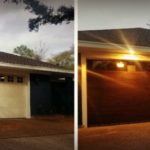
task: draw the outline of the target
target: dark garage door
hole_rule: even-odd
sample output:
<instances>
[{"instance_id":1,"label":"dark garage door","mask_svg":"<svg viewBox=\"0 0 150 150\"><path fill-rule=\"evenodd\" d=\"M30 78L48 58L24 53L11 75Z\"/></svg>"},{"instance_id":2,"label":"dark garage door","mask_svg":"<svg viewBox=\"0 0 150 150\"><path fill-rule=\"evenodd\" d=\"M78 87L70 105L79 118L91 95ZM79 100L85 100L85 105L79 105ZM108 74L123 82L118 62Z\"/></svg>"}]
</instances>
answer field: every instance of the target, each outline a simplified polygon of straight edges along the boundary
<instances>
[{"instance_id":1,"label":"dark garage door","mask_svg":"<svg viewBox=\"0 0 150 150\"><path fill-rule=\"evenodd\" d=\"M121 69L117 69L115 61L99 61L89 60L87 64L88 64L88 76L87 80L88 84L88 121L89 125L93 126L93 125L126 123L129 122L137 122L146 121L150 120L150 82L149 63L141 63L143 62L137 64L133 62L125 62L125 65L135 66L137 71L128 71L127 67Z\"/></svg>"},{"instance_id":2,"label":"dark garage door","mask_svg":"<svg viewBox=\"0 0 150 150\"><path fill-rule=\"evenodd\" d=\"M52 75L32 74L30 76L30 83L31 109L31 115L35 116L36 115L41 115L58 114L69 115L73 115L74 109L74 88L73 77L67 77L63 75L55 75L57 74Z\"/></svg>"},{"instance_id":3,"label":"dark garage door","mask_svg":"<svg viewBox=\"0 0 150 150\"><path fill-rule=\"evenodd\" d=\"M51 89L52 89L50 81L50 77L46 75L35 74L31 74L30 77L30 83L31 83L30 87L31 91L30 90L31 98L31 115L46 115L51 113L52 109L52 94Z\"/></svg>"}]
</instances>

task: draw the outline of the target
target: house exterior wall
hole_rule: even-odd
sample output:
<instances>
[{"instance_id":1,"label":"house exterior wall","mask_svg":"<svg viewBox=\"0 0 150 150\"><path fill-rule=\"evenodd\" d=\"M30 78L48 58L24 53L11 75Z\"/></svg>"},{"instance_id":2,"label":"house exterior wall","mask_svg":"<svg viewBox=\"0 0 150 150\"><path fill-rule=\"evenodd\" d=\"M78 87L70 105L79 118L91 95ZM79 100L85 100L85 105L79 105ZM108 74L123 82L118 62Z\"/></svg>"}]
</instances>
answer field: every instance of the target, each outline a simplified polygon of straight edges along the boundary
<instances>
[{"instance_id":1,"label":"house exterior wall","mask_svg":"<svg viewBox=\"0 0 150 150\"><path fill-rule=\"evenodd\" d=\"M90 47L91 46L86 46L86 44L81 46L79 45L79 52L81 59L81 67L79 67L79 69L81 73L81 91L81 96L82 114L81 112L82 118L82 124L85 128L86 127L88 126L88 122L92 115L90 116L89 117L90 111L90 107L88 107L89 103L89 98L88 91L90 91L89 87L88 86L88 78L87 76L88 72L88 68L85 69L85 65L87 62L87 60L124 60L132 59L134 57L124 57L127 56L132 56L132 54L130 54L128 50L124 51L121 50L123 49L115 48L100 48L100 44L99 47L93 46L94 44ZM150 61L150 53L146 52L142 50L138 49L138 53L135 49L135 55L137 59L135 60L146 61ZM95 118L93 117L92 116L93 120L96 120L96 116L94 114ZM98 110L101 109L97 106L99 105L96 105ZM97 79L95 83L94 85L96 85L97 81ZM84 58L84 62L82 61ZM96 94L100 94L100 91L99 93ZM86 95L84 94L87 93ZM108 107L107 109L109 109ZM145 114L146 116L146 113Z\"/></svg>"},{"instance_id":2,"label":"house exterior wall","mask_svg":"<svg viewBox=\"0 0 150 150\"><path fill-rule=\"evenodd\" d=\"M13 68L6 66L2 66L0 62L0 118L30 118L31 116L31 94L33 94L31 89L32 89L30 74L37 74L50 76L53 75L54 77L58 75L58 78L67 78L65 83L62 84L65 86L65 90L62 86L62 90L63 88L66 93L62 93L63 97L67 96L68 100L67 105L66 105L65 98L63 99L64 104L63 105L68 106L67 113L70 109L70 102L71 104L71 114L73 111L73 82L70 83L70 76L72 79L72 73L68 73L64 72L65 73L57 72L51 72L50 70L44 71L39 70L35 70L20 68ZM24 80L23 83L18 83L17 80L17 76L23 77ZM14 77L14 81L12 82L8 82L8 76L12 76ZM5 78L5 82L1 81L1 75L2 77L4 76ZM59 88L60 85L53 83L55 84L51 86L56 86L54 87ZM46 94L49 99L50 97L49 93L49 89ZM39 89L42 94L45 94L43 90ZM54 96L55 97L57 96L55 95L61 96L56 92ZM37 95L37 90L35 90L35 94ZM44 102L42 98L39 100ZM69 93L66 92L69 89ZM60 103L58 98L58 104ZM48 84L49 87L49 83L45 83ZM45 89L45 84L44 87Z\"/></svg>"},{"instance_id":3,"label":"house exterior wall","mask_svg":"<svg viewBox=\"0 0 150 150\"><path fill-rule=\"evenodd\" d=\"M0 74L6 75L6 78L4 82L0 82L0 118L30 118L30 99L29 94L30 90L29 89L29 73L21 71L17 71L6 69L0 69ZM7 76L10 75L14 76L14 82L8 82L7 80ZM24 83L17 83L16 78L18 76L22 76L24 81L22 82Z\"/></svg>"}]
</instances>

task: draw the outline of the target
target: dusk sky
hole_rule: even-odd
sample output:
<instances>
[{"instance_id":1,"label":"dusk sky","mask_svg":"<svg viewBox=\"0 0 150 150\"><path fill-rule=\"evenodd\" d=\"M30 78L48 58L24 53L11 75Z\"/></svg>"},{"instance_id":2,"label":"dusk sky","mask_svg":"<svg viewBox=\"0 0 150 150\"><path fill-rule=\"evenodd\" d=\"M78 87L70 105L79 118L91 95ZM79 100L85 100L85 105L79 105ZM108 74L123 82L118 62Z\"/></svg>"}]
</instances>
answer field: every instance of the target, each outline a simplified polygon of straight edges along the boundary
<instances>
[{"instance_id":1,"label":"dusk sky","mask_svg":"<svg viewBox=\"0 0 150 150\"><path fill-rule=\"evenodd\" d=\"M79 0L78 3L78 7L79 11L78 16L79 14L79 30L85 30L104 29L123 28L132 28L137 27L150 28L146 23L150 23L150 1L148 0L91 0Z\"/></svg>"},{"instance_id":2,"label":"dusk sky","mask_svg":"<svg viewBox=\"0 0 150 150\"><path fill-rule=\"evenodd\" d=\"M73 46L74 40L74 31L73 26L74 28L74 22L73 22L69 24L64 23L61 25L45 25L40 27L38 32L33 31L29 33L28 23L28 19L33 17L33 14L29 13L30 12L24 10L24 5L17 5L13 3L9 3L3 4L1 1L0 6L0 51L3 51L12 53L14 48L23 44L31 48L36 50L40 48L40 44L47 49L49 50L48 55L52 55L51 56L55 54L63 51L68 50ZM40 0L48 5L50 5L56 7L61 6L59 5L73 6L74 4L73 0Z\"/></svg>"}]
</instances>

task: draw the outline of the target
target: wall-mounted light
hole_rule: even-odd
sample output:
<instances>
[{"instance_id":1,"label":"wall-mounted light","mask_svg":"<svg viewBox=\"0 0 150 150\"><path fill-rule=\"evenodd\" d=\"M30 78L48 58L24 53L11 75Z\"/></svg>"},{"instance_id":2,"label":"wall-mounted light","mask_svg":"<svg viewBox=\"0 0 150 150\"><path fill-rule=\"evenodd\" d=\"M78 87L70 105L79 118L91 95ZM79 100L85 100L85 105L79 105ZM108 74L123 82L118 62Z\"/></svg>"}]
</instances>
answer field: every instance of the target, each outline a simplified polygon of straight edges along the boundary
<instances>
[{"instance_id":1,"label":"wall-mounted light","mask_svg":"<svg viewBox=\"0 0 150 150\"><path fill-rule=\"evenodd\" d=\"M116 64L117 68L124 68L125 66L126 65L122 62L117 62Z\"/></svg>"}]
</instances>

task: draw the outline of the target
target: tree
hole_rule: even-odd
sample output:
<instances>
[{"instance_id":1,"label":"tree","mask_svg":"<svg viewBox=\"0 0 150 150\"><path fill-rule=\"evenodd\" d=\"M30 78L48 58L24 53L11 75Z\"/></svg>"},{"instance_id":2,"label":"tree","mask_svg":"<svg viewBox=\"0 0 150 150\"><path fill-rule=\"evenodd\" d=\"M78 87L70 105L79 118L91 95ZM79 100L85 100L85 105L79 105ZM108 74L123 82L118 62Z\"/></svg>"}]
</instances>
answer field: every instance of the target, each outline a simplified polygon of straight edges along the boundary
<instances>
[{"instance_id":1,"label":"tree","mask_svg":"<svg viewBox=\"0 0 150 150\"><path fill-rule=\"evenodd\" d=\"M42 42L40 42L38 47L34 49L37 49L34 51L35 57L34 55L34 59L41 61L46 59L46 54L47 56L48 49L44 43Z\"/></svg>"},{"instance_id":2,"label":"tree","mask_svg":"<svg viewBox=\"0 0 150 150\"><path fill-rule=\"evenodd\" d=\"M38 0L2 0L5 2L10 2L18 4L22 2L23 3L25 4L25 10L27 10L37 16L34 18L29 19L29 30L32 31L38 31L39 27L39 26L47 24L56 24L54 25L60 24L64 22L68 23L67 24L74 20L74 8L72 6L68 7L62 5L56 10L51 6L49 7L47 6L43 3Z\"/></svg>"},{"instance_id":3,"label":"tree","mask_svg":"<svg viewBox=\"0 0 150 150\"><path fill-rule=\"evenodd\" d=\"M74 52L73 47L71 50L62 52L58 54L47 60L47 62L51 63L53 64L64 68L73 70L74 68ZM19 46L14 49L14 53L19 54L21 56L25 57L30 58L41 61L44 60L45 56L47 52L47 50L48 49L44 48L41 44L39 49L35 51L36 50L31 49L24 45L21 45Z\"/></svg>"},{"instance_id":4,"label":"tree","mask_svg":"<svg viewBox=\"0 0 150 150\"><path fill-rule=\"evenodd\" d=\"M14 49L14 53L19 54L21 56L25 57L30 58L41 61L44 60L45 56L47 52L47 48L46 50L40 43L40 48L36 50L31 49L24 45L21 45L17 47Z\"/></svg>"},{"instance_id":5,"label":"tree","mask_svg":"<svg viewBox=\"0 0 150 150\"><path fill-rule=\"evenodd\" d=\"M48 63L49 62L53 64L61 66L59 67L64 67L64 68L73 70L74 68L74 54L73 50L68 50L70 51L65 51L54 56L50 59L49 59Z\"/></svg>"},{"instance_id":6,"label":"tree","mask_svg":"<svg viewBox=\"0 0 150 150\"><path fill-rule=\"evenodd\" d=\"M35 58L35 55L33 50L24 45L21 45L17 47L13 50L15 52L13 53L19 54L21 56L31 58Z\"/></svg>"}]
</instances>

